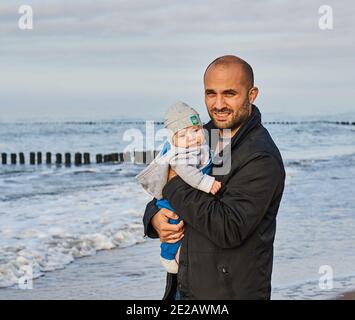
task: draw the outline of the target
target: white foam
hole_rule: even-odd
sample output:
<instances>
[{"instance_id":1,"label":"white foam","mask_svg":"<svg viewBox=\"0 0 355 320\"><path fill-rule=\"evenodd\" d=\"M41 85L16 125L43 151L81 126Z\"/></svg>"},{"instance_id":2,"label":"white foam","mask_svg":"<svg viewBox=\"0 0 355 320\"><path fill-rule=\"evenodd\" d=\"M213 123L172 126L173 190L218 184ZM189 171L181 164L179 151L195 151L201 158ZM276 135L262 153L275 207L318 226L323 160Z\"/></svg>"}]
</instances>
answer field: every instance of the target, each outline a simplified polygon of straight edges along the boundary
<instances>
[{"instance_id":1,"label":"white foam","mask_svg":"<svg viewBox=\"0 0 355 320\"><path fill-rule=\"evenodd\" d=\"M107 184L93 188L81 188L65 193L20 198L15 201L7 201L2 203L2 209L4 213L1 217L0 242L0 287L4 287L16 285L25 272L24 268L30 266L32 270L33 278L42 276L45 272L63 268L77 258L96 254L97 251L129 246L144 241L143 236L142 216L148 199L132 178L109 177L105 179ZM113 167L107 167L101 169L112 173ZM65 179L73 179L70 175Z\"/></svg>"}]
</instances>

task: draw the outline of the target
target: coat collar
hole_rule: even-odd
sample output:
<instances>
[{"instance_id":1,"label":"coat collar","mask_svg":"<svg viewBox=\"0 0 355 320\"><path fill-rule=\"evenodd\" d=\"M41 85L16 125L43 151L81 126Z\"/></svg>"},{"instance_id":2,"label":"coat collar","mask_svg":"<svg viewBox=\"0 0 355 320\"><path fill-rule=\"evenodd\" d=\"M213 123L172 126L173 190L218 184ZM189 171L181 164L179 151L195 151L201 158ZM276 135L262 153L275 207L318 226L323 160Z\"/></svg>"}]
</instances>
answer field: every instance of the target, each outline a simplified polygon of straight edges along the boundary
<instances>
[{"instance_id":1,"label":"coat collar","mask_svg":"<svg viewBox=\"0 0 355 320\"><path fill-rule=\"evenodd\" d=\"M241 126L237 133L232 137L231 142L231 149L235 148L249 133L251 131L255 128L261 125L261 114L257 106L252 105L252 113ZM218 138L218 130L214 124L212 120L211 120L203 127L208 131L209 135L209 143L212 150L214 154L214 152Z\"/></svg>"}]
</instances>

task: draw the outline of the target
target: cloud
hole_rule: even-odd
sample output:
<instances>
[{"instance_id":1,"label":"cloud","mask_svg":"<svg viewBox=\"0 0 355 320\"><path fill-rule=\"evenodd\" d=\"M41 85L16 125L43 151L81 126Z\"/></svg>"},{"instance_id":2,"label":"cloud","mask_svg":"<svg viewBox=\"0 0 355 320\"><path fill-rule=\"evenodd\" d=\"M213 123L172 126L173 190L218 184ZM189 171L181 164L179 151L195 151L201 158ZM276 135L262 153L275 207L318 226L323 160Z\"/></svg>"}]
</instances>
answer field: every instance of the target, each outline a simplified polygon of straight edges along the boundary
<instances>
[{"instance_id":1,"label":"cloud","mask_svg":"<svg viewBox=\"0 0 355 320\"><path fill-rule=\"evenodd\" d=\"M140 1L136 0L124 1L111 0L91 1L78 0L73 2L34 0L26 2L34 8L34 31L21 31L17 28L18 8L22 1L5 0L0 3L0 67L2 74L0 81L0 94L6 95L11 105L22 104L16 97L25 90L30 104L38 103L41 98L60 97L63 105L67 95L67 103L86 96L94 97L108 96L135 100L131 95L141 95L148 105L154 105L161 95L166 99L184 94L196 101L201 101L202 84L201 79L205 66L215 57L225 54L238 54L253 65L258 83L265 92L271 95L260 100L279 109L278 101L290 99L290 105L296 110L296 105L292 101L299 101L304 96L309 103L324 105L342 101L342 105L349 106L353 96L349 90L344 93L344 87L350 89L354 83L353 75L349 71L354 65L353 57L355 53L354 43L350 41L355 26L352 14L355 4L350 1L329 1L334 11L334 30L324 32L318 28L318 8L324 1L291 1L269 0L263 1L201 0L185 2L160 0ZM320 100L311 95L311 91L323 94Z\"/></svg>"}]
</instances>

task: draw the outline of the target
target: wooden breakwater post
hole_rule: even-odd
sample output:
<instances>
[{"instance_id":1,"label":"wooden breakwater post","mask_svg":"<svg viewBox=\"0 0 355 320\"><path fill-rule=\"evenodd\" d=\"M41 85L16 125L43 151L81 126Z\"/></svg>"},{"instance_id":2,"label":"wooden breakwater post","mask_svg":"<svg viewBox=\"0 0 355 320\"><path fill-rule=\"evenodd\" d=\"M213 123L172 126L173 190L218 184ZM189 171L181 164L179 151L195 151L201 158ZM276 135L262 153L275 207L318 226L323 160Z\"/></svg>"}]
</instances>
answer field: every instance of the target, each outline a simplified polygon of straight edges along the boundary
<instances>
[{"instance_id":1,"label":"wooden breakwater post","mask_svg":"<svg viewBox=\"0 0 355 320\"><path fill-rule=\"evenodd\" d=\"M136 151L135 149L134 154L134 158L133 163L138 164L150 164L154 159L160 152L160 150L156 150L140 151Z\"/></svg>"},{"instance_id":2,"label":"wooden breakwater post","mask_svg":"<svg viewBox=\"0 0 355 320\"><path fill-rule=\"evenodd\" d=\"M103 157L103 162L105 163L112 162L112 155L110 154L105 154Z\"/></svg>"},{"instance_id":3,"label":"wooden breakwater post","mask_svg":"<svg viewBox=\"0 0 355 320\"><path fill-rule=\"evenodd\" d=\"M17 155L13 153L11 153L11 163L12 165L16 165L17 161Z\"/></svg>"},{"instance_id":4,"label":"wooden breakwater post","mask_svg":"<svg viewBox=\"0 0 355 320\"><path fill-rule=\"evenodd\" d=\"M84 159L84 163L85 165L90 164L90 153L84 153L83 155Z\"/></svg>"},{"instance_id":5,"label":"wooden breakwater post","mask_svg":"<svg viewBox=\"0 0 355 320\"><path fill-rule=\"evenodd\" d=\"M133 152L126 152L121 154L123 155L120 155L120 159L122 156L122 162L130 162L136 164L150 164L153 160L160 152L160 150L155 150L141 151L133 150Z\"/></svg>"},{"instance_id":6,"label":"wooden breakwater post","mask_svg":"<svg viewBox=\"0 0 355 320\"><path fill-rule=\"evenodd\" d=\"M76 153L75 154L75 165L81 165L82 163L82 154L78 152Z\"/></svg>"},{"instance_id":7,"label":"wooden breakwater post","mask_svg":"<svg viewBox=\"0 0 355 320\"><path fill-rule=\"evenodd\" d=\"M61 153L57 153L56 156L56 164L58 165L62 164L62 154Z\"/></svg>"},{"instance_id":8,"label":"wooden breakwater post","mask_svg":"<svg viewBox=\"0 0 355 320\"><path fill-rule=\"evenodd\" d=\"M144 152L142 151L138 151L134 150L133 155L134 153L134 163L137 164L143 164L144 162Z\"/></svg>"},{"instance_id":9,"label":"wooden breakwater post","mask_svg":"<svg viewBox=\"0 0 355 320\"><path fill-rule=\"evenodd\" d=\"M71 154L69 153L65 153L65 164L66 166L70 166L71 164Z\"/></svg>"},{"instance_id":10,"label":"wooden breakwater post","mask_svg":"<svg viewBox=\"0 0 355 320\"><path fill-rule=\"evenodd\" d=\"M25 157L23 152L20 152L19 155L19 163L22 165L26 164L25 163Z\"/></svg>"},{"instance_id":11,"label":"wooden breakwater post","mask_svg":"<svg viewBox=\"0 0 355 320\"><path fill-rule=\"evenodd\" d=\"M41 152L37 152L37 163L38 165L42 164L42 153Z\"/></svg>"},{"instance_id":12,"label":"wooden breakwater post","mask_svg":"<svg viewBox=\"0 0 355 320\"><path fill-rule=\"evenodd\" d=\"M131 150L126 152L103 154L96 154L96 164L107 163L122 163L149 164L157 155L161 151L153 150L143 151ZM40 165L44 162L48 165L52 165L52 152L47 152L42 154L42 152L29 152L29 164L33 165L37 164ZM60 153L53 153L53 157L55 157L55 164L60 165L64 163L67 167L72 164L72 154L68 152L64 154ZM82 153L78 152L74 154L74 165L87 165L91 164L91 157L89 152ZM9 163L14 165L18 163L22 165L25 164L25 156L23 152L17 153L9 153ZM1 163L5 166L8 162L7 153L1 153ZM17 163L17 156L19 160Z\"/></svg>"},{"instance_id":13,"label":"wooden breakwater post","mask_svg":"<svg viewBox=\"0 0 355 320\"><path fill-rule=\"evenodd\" d=\"M154 158L154 150L146 151L138 151L134 150L134 163L137 164L149 164Z\"/></svg>"},{"instance_id":14,"label":"wooden breakwater post","mask_svg":"<svg viewBox=\"0 0 355 320\"><path fill-rule=\"evenodd\" d=\"M30 165L34 165L35 163L35 153L34 152L30 152Z\"/></svg>"},{"instance_id":15,"label":"wooden breakwater post","mask_svg":"<svg viewBox=\"0 0 355 320\"><path fill-rule=\"evenodd\" d=\"M46 164L48 165L52 164L52 154L49 152L47 152L46 155Z\"/></svg>"},{"instance_id":16,"label":"wooden breakwater post","mask_svg":"<svg viewBox=\"0 0 355 320\"><path fill-rule=\"evenodd\" d=\"M6 153L2 153L1 158L2 156L2 164L5 165L7 164L7 154Z\"/></svg>"},{"instance_id":17,"label":"wooden breakwater post","mask_svg":"<svg viewBox=\"0 0 355 320\"><path fill-rule=\"evenodd\" d=\"M112 154L107 154L103 155L103 162L106 163L116 163L121 162L120 159L119 153L110 153Z\"/></svg>"},{"instance_id":18,"label":"wooden breakwater post","mask_svg":"<svg viewBox=\"0 0 355 320\"><path fill-rule=\"evenodd\" d=\"M96 162L97 164L101 164L103 162L103 158L102 154L96 154Z\"/></svg>"},{"instance_id":19,"label":"wooden breakwater post","mask_svg":"<svg viewBox=\"0 0 355 320\"><path fill-rule=\"evenodd\" d=\"M127 151L123 153L123 158L124 162L132 162L132 156L130 151Z\"/></svg>"}]
</instances>

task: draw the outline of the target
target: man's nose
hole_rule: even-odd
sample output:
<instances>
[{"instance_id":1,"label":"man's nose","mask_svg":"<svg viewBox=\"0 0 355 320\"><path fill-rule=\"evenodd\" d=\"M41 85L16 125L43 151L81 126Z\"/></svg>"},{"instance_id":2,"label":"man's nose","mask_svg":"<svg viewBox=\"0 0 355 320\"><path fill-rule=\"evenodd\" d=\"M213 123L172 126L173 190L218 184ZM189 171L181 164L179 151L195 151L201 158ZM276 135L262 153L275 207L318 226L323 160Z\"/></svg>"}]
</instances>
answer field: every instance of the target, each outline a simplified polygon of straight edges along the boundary
<instances>
[{"instance_id":1,"label":"man's nose","mask_svg":"<svg viewBox=\"0 0 355 320\"><path fill-rule=\"evenodd\" d=\"M225 107L225 103L223 95L219 94L217 94L216 97L215 103L214 107L217 109L223 109Z\"/></svg>"}]
</instances>

